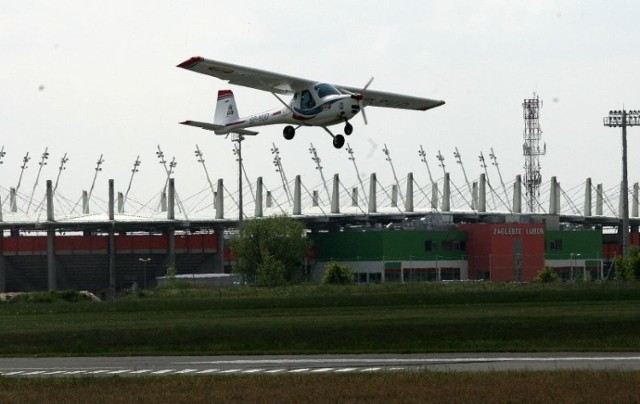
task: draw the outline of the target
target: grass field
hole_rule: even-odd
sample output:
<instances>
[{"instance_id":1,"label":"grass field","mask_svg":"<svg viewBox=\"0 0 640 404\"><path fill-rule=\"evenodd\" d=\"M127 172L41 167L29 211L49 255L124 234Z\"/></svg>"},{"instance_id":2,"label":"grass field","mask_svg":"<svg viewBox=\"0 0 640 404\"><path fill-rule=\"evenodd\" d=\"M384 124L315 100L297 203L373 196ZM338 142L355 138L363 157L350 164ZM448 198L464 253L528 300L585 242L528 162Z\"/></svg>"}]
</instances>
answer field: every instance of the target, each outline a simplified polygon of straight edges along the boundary
<instances>
[{"instance_id":1,"label":"grass field","mask_svg":"<svg viewBox=\"0 0 640 404\"><path fill-rule=\"evenodd\" d=\"M194 403L233 402L288 403L347 403L351 402L410 403L462 403L475 402L505 403L520 402L551 403L632 403L640 401L640 372L557 371L553 372L513 372L467 373L411 372L366 374L281 375L259 376L162 377L102 378L18 379L0 378L0 403L36 402L41 403L75 403L98 402L119 403L142 402Z\"/></svg>"},{"instance_id":2,"label":"grass field","mask_svg":"<svg viewBox=\"0 0 640 404\"><path fill-rule=\"evenodd\" d=\"M0 304L0 355L66 355L275 354L391 352L580 351L640 351L640 284L596 283L547 285L525 284L450 283L446 284L408 284L334 287L306 286L270 289L243 288L229 289L191 289L180 285L109 302L60 302L46 294L27 300Z\"/></svg>"}]
</instances>

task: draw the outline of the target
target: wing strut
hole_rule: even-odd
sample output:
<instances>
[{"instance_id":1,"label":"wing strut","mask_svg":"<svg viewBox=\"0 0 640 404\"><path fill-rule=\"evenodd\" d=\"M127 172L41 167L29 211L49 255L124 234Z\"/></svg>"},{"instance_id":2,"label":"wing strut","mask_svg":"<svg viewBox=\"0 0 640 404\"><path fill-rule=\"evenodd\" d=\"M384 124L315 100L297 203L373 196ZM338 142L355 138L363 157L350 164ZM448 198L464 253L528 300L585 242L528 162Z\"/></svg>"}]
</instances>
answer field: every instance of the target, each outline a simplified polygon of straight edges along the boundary
<instances>
[{"instance_id":1,"label":"wing strut","mask_svg":"<svg viewBox=\"0 0 640 404\"><path fill-rule=\"evenodd\" d=\"M274 92L261 80L258 77L259 82L261 83L264 88L264 91L268 91L269 92L288 109L291 113L295 113L295 111Z\"/></svg>"}]
</instances>

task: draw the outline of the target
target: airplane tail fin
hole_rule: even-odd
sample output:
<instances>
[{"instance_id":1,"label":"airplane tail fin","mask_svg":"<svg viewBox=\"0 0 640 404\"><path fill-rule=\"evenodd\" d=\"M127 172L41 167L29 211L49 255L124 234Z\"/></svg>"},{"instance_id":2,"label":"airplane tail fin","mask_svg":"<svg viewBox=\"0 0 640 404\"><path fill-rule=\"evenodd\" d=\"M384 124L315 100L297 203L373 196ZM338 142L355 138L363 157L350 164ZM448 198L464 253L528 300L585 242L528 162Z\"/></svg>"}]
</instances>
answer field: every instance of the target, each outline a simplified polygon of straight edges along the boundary
<instances>
[{"instance_id":1,"label":"airplane tail fin","mask_svg":"<svg viewBox=\"0 0 640 404\"><path fill-rule=\"evenodd\" d=\"M230 133L252 136L258 134L258 132L244 129L230 129L228 125L239 122L240 120L233 93L231 90L220 90L218 93L218 99L217 101L213 124L209 122L193 121L190 120L181 122L181 124L197 127L207 130L213 131L217 135L227 135Z\"/></svg>"},{"instance_id":2,"label":"airplane tail fin","mask_svg":"<svg viewBox=\"0 0 640 404\"><path fill-rule=\"evenodd\" d=\"M224 126L230 123L237 122L239 119L239 114L236 105L234 96L232 90L219 90L214 118L214 124Z\"/></svg>"}]
</instances>

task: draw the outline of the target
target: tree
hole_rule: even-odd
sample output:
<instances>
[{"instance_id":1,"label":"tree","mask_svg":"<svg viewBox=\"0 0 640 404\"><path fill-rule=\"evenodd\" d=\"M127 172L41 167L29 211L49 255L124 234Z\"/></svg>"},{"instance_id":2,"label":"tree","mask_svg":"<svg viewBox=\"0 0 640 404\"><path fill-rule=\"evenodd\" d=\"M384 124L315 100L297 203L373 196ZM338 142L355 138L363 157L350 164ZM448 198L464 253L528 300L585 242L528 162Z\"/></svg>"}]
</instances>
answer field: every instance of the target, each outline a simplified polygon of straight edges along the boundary
<instances>
[{"instance_id":1,"label":"tree","mask_svg":"<svg viewBox=\"0 0 640 404\"><path fill-rule=\"evenodd\" d=\"M245 221L237 234L231 239L230 245L236 260L234 272L241 274L248 283L264 286L273 286L291 283L299 280L302 266L311 246L311 240L305 237L305 227L303 223L286 216L274 216L276 217L250 219Z\"/></svg>"},{"instance_id":2,"label":"tree","mask_svg":"<svg viewBox=\"0 0 640 404\"><path fill-rule=\"evenodd\" d=\"M325 266L324 274L322 280L322 284L348 284L353 283L353 273L350 267L345 265L340 265L335 262L331 262Z\"/></svg>"},{"instance_id":3,"label":"tree","mask_svg":"<svg viewBox=\"0 0 640 404\"><path fill-rule=\"evenodd\" d=\"M617 257L615 261L616 265L616 278L623 280L635 280L640 279L640 250L635 246L630 246L628 251L627 258L623 258L622 256Z\"/></svg>"}]
</instances>

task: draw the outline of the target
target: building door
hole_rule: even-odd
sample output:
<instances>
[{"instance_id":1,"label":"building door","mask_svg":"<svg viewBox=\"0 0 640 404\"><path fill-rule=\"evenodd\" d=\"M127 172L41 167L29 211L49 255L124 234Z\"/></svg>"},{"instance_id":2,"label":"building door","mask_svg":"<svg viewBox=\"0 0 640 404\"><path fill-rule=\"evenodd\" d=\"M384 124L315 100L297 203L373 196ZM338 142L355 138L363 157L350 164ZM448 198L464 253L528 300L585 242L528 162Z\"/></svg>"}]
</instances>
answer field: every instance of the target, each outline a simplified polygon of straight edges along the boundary
<instances>
[{"instance_id":1,"label":"building door","mask_svg":"<svg viewBox=\"0 0 640 404\"><path fill-rule=\"evenodd\" d=\"M514 242L513 252L514 264L514 281L519 282L523 282L523 244L522 239L515 239Z\"/></svg>"}]
</instances>

